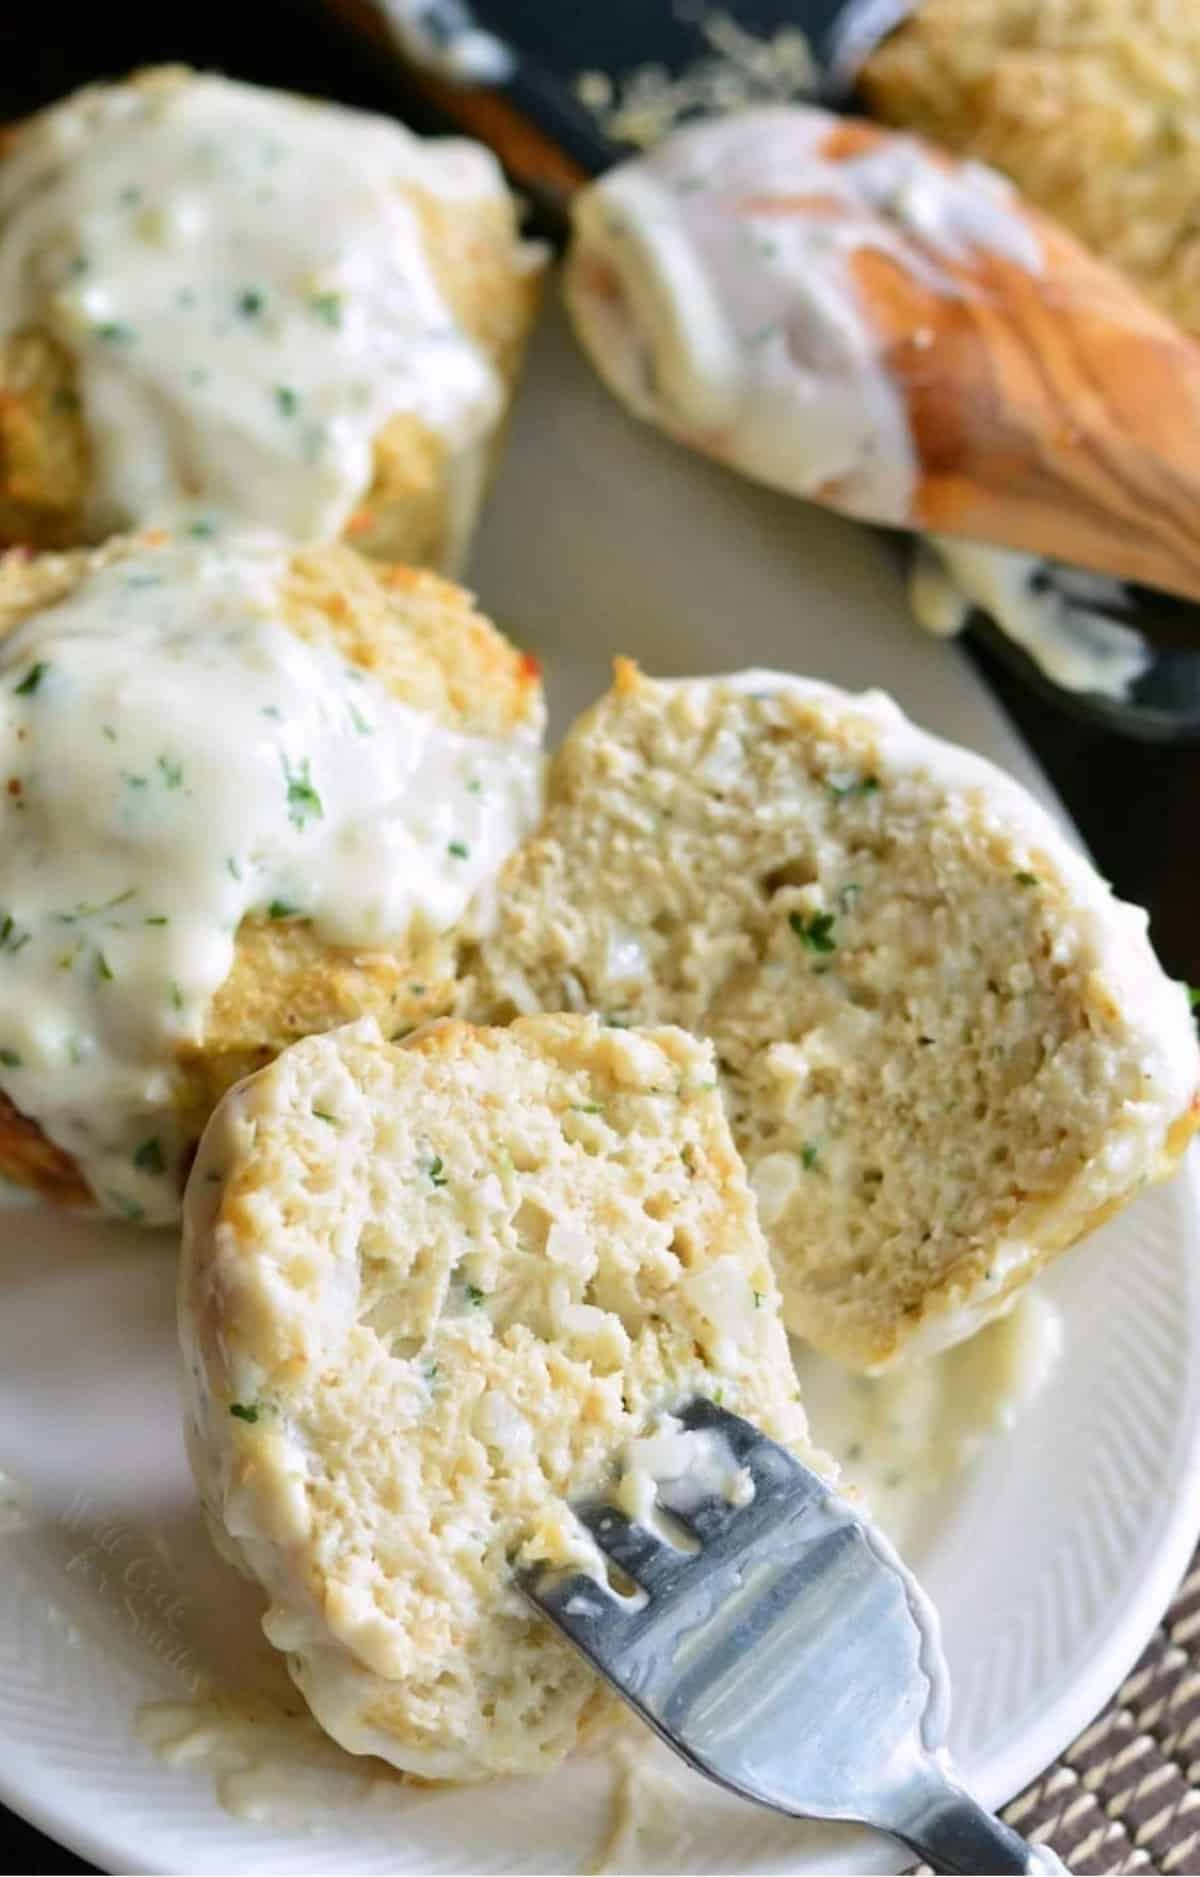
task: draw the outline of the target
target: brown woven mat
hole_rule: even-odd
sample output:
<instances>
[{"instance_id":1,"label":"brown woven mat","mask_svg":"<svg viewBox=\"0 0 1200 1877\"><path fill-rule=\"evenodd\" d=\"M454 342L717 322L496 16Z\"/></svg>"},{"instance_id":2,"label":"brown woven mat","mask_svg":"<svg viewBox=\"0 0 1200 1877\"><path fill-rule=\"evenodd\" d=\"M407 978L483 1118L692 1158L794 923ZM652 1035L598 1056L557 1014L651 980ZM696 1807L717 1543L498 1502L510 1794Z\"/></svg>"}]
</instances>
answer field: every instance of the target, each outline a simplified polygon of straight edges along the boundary
<instances>
[{"instance_id":1,"label":"brown woven mat","mask_svg":"<svg viewBox=\"0 0 1200 1877\"><path fill-rule=\"evenodd\" d=\"M1193 1877L1200 1872L1200 1549L1169 1609L1136 1667L1106 1709L1054 1765L1005 1809L1004 1818L1028 1839L1051 1844L1073 1873L1162 1873L1164 1877Z\"/></svg>"}]
</instances>

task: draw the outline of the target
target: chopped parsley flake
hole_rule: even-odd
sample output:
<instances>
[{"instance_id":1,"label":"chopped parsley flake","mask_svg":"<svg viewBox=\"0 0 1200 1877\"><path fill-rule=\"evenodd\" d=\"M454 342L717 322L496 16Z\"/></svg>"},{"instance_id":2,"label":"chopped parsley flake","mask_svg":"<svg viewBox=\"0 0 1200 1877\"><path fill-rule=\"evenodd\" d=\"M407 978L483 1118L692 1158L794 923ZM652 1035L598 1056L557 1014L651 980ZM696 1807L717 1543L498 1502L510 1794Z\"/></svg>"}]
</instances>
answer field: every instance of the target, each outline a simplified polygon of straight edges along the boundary
<instances>
[{"instance_id":1,"label":"chopped parsley flake","mask_svg":"<svg viewBox=\"0 0 1200 1877\"><path fill-rule=\"evenodd\" d=\"M0 949L12 953L19 951L30 940L31 932L18 928L11 914L7 914L0 923Z\"/></svg>"},{"instance_id":2,"label":"chopped parsley flake","mask_svg":"<svg viewBox=\"0 0 1200 1877\"><path fill-rule=\"evenodd\" d=\"M482 1305L485 1293L480 1287L468 1283L465 1288L468 1301L472 1306L477 1307Z\"/></svg>"},{"instance_id":3,"label":"chopped parsley flake","mask_svg":"<svg viewBox=\"0 0 1200 1877\"><path fill-rule=\"evenodd\" d=\"M242 870L235 856L228 856L226 862L227 870L234 880L241 881L243 877Z\"/></svg>"},{"instance_id":4,"label":"chopped parsley flake","mask_svg":"<svg viewBox=\"0 0 1200 1877\"><path fill-rule=\"evenodd\" d=\"M161 1175L166 1171L166 1165L160 1142L157 1137L150 1137L137 1148L133 1156L133 1164L141 1171L154 1175Z\"/></svg>"},{"instance_id":5,"label":"chopped parsley flake","mask_svg":"<svg viewBox=\"0 0 1200 1877\"><path fill-rule=\"evenodd\" d=\"M161 755L157 760L157 765L161 773L166 788L173 790L182 787L183 779L183 764Z\"/></svg>"},{"instance_id":6,"label":"chopped parsley flake","mask_svg":"<svg viewBox=\"0 0 1200 1877\"><path fill-rule=\"evenodd\" d=\"M295 415L299 407L299 396L293 388L286 386L276 386L274 390L274 397L277 408L282 416L289 418Z\"/></svg>"},{"instance_id":7,"label":"chopped parsley flake","mask_svg":"<svg viewBox=\"0 0 1200 1877\"><path fill-rule=\"evenodd\" d=\"M312 1109L312 1113L314 1117L332 1125L338 1125L338 1118L332 1113L313 1104Z\"/></svg>"},{"instance_id":8,"label":"chopped parsley flake","mask_svg":"<svg viewBox=\"0 0 1200 1877\"><path fill-rule=\"evenodd\" d=\"M1186 988L1190 1006L1193 1010L1200 1006L1200 988L1186 984Z\"/></svg>"},{"instance_id":9,"label":"chopped parsley flake","mask_svg":"<svg viewBox=\"0 0 1200 1877\"><path fill-rule=\"evenodd\" d=\"M122 779L130 788L143 789L148 786L148 778L143 775L122 771Z\"/></svg>"},{"instance_id":10,"label":"chopped parsley flake","mask_svg":"<svg viewBox=\"0 0 1200 1877\"><path fill-rule=\"evenodd\" d=\"M95 967L98 980L103 982L112 981L114 975L103 951L97 948L95 955Z\"/></svg>"},{"instance_id":11,"label":"chopped parsley flake","mask_svg":"<svg viewBox=\"0 0 1200 1877\"><path fill-rule=\"evenodd\" d=\"M256 289L247 289L240 293L237 299L237 311L244 317L253 319L258 316L263 310L265 303L264 295Z\"/></svg>"},{"instance_id":12,"label":"chopped parsley flake","mask_svg":"<svg viewBox=\"0 0 1200 1877\"><path fill-rule=\"evenodd\" d=\"M756 1309L761 1308L764 1299L765 1293L758 1290L753 1290L754 1304Z\"/></svg>"},{"instance_id":13,"label":"chopped parsley flake","mask_svg":"<svg viewBox=\"0 0 1200 1877\"><path fill-rule=\"evenodd\" d=\"M322 800L311 780L309 759L305 757L295 770L289 763L285 753L281 757L287 789L288 818L297 830L303 830L309 820L323 818L324 812Z\"/></svg>"},{"instance_id":14,"label":"chopped parsley flake","mask_svg":"<svg viewBox=\"0 0 1200 1877\"><path fill-rule=\"evenodd\" d=\"M436 1188L447 1186L448 1181L443 1169L443 1162L441 1157L434 1157L426 1169L432 1185Z\"/></svg>"},{"instance_id":15,"label":"chopped parsley flake","mask_svg":"<svg viewBox=\"0 0 1200 1877\"><path fill-rule=\"evenodd\" d=\"M447 851L453 857L465 860L469 858L470 848L461 841L456 840L448 843Z\"/></svg>"},{"instance_id":16,"label":"chopped parsley flake","mask_svg":"<svg viewBox=\"0 0 1200 1877\"><path fill-rule=\"evenodd\" d=\"M466 791L474 795L479 795L482 791L482 783L478 778L473 778L466 783Z\"/></svg>"},{"instance_id":17,"label":"chopped parsley flake","mask_svg":"<svg viewBox=\"0 0 1200 1877\"><path fill-rule=\"evenodd\" d=\"M198 539L208 539L213 537L217 531L215 522L208 518L203 517L193 520L188 526L186 532L190 537Z\"/></svg>"},{"instance_id":18,"label":"chopped parsley flake","mask_svg":"<svg viewBox=\"0 0 1200 1877\"><path fill-rule=\"evenodd\" d=\"M833 936L834 915L829 913L815 913L807 919L801 912L791 912L788 922L791 929L807 949L820 954L828 954L835 950L836 942Z\"/></svg>"},{"instance_id":19,"label":"chopped parsley flake","mask_svg":"<svg viewBox=\"0 0 1200 1877\"><path fill-rule=\"evenodd\" d=\"M805 1170L812 1170L817 1166L819 1155L819 1150L816 1143L807 1141L802 1144L800 1151L800 1159Z\"/></svg>"},{"instance_id":20,"label":"chopped parsley flake","mask_svg":"<svg viewBox=\"0 0 1200 1877\"><path fill-rule=\"evenodd\" d=\"M177 981L172 980L171 985L171 993L173 1008L177 1011L182 1011L184 1005L184 1001L182 991Z\"/></svg>"},{"instance_id":21,"label":"chopped parsley flake","mask_svg":"<svg viewBox=\"0 0 1200 1877\"><path fill-rule=\"evenodd\" d=\"M1018 871L1014 876L1015 882L1023 887L1035 887L1039 884L1038 877L1033 873L1026 871Z\"/></svg>"},{"instance_id":22,"label":"chopped parsley flake","mask_svg":"<svg viewBox=\"0 0 1200 1877\"><path fill-rule=\"evenodd\" d=\"M103 1190L105 1199L121 1215L132 1222L139 1222L145 1219L145 1208L139 1201L115 1189L107 1188Z\"/></svg>"},{"instance_id":23,"label":"chopped parsley flake","mask_svg":"<svg viewBox=\"0 0 1200 1877\"><path fill-rule=\"evenodd\" d=\"M364 735L374 734L374 726L366 720L353 703L349 707L349 712L353 725L358 733Z\"/></svg>"},{"instance_id":24,"label":"chopped parsley flake","mask_svg":"<svg viewBox=\"0 0 1200 1877\"><path fill-rule=\"evenodd\" d=\"M329 327L336 329L342 325L343 301L341 294L331 291L311 295L309 306L314 315Z\"/></svg>"},{"instance_id":25,"label":"chopped parsley flake","mask_svg":"<svg viewBox=\"0 0 1200 1877\"><path fill-rule=\"evenodd\" d=\"M108 741L115 742L117 739L117 734L115 728L110 724L102 724L101 729L102 734Z\"/></svg>"},{"instance_id":26,"label":"chopped parsley flake","mask_svg":"<svg viewBox=\"0 0 1200 1877\"><path fill-rule=\"evenodd\" d=\"M99 323L94 329L96 336L106 343L117 345L131 343L134 337L133 329L123 322L114 322Z\"/></svg>"},{"instance_id":27,"label":"chopped parsley flake","mask_svg":"<svg viewBox=\"0 0 1200 1877\"><path fill-rule=\"evenodd\" d=\"M275 720L282 720L282 711L278 706L274 705L263 706L260 714L268 718Z\"/></svg>"},{"instance_id":28,"label":"chopped parsley flake","mask_svg":"<svg viewBox=\"0 0 1200 1877\"><path fill-rule=\"evenodd\" d=\"M0 1048L0 1063L9 1068L18 1068L22 1066L22 1058L18 1052L10 1048Z\"/></svg>"},{"instance_id":29,"label":"chopped parsley flake","mask_svg":"<svg viewBox=\"0 0 1200 1877\"><path fill-rule=\"evenodd\" d=\"M148 916L144 919L143 923L148 926L165 927L169 922L167 915L156 915L154 916Z\"/></svg>"},{"instance_id":30,"label":"chopped parsley flake","mask_svg":"<svg viewBox=\"0 0 1200 1877\"><path fill-rule=\"evenodd\" d=\"M857 795L867 795L875 792L881 787L877 777L871 776L864 777L831 777L828 784L830 791L837 800Z\"/></svg>"},{"instance_id":31,"label":"chopped parsley flake","mask_svg":"<svg viewBox=\"0 0 1200 1877\"><path fill-rule=\"evenodd\" d=\"M599 1103L574 1103L570 1105L574 1111L591 1115L600 1115L603 1111Z\"/></svg>"},{"instance_id":32,"label":"chopped parsley flake","mask_svg":"<svg viewBox=\"0 0 1200 1877\"><path fill-rule=\"evenodd\" d=\"M239 1402L230 1403L230 1416L251 1424L257 1423L260 1416L260 1410L257 1404L243 1404Z\"/></svg>"},{"instance_id":33,"label":"chopped parsley flake","mask_svg":"<svg viewBox=\"0 0 1200 1877\"><path fill-rule=\"evenodd\" d=\"M280 899L272 899L268 906L268 919L273 920L283 920L294 917L298 914L299 908L295 905Z\"/></svg>"},{"instance_id":34,"label":"chopped parsley flake","mask_svg":"<svg viewBox=\"0 0 1200 1877\"><path fill-rule=\"evenodd\" d=\"M24 696L36 693L45 674L49 667L48 663L44 661L39 661L32 666L22 681L15 688L15 694Z\"/></svg>"}]
</instances>

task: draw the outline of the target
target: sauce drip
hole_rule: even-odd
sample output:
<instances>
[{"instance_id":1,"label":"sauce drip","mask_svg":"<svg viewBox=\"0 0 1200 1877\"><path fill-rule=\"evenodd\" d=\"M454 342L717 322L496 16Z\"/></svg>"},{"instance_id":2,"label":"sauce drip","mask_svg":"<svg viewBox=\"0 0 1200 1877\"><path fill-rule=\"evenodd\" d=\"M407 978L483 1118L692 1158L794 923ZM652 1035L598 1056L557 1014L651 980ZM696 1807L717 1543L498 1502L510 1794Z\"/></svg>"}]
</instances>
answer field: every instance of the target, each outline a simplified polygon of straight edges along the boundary
<instances>
[{"instance_id":1,"label":"sauce drip","mask_svg":"<svg viewBox=\"0 0 1200 1877\"><path fill-rule=\"evenodd\" d=\"M818 498L836 485L836 506L900 524L910 519L916 466L904 403L862 305L850 263L856 250L873 248L952 295L960 291L944 268L979 251L998 253L1032 273L1042 268L1040 247L1004 180L979 164L942 165L918 142L900 137L837 160L824 153L839 124L825 111L796 106L758 109L686 128L583 191L574 204L575 244L567 281L568 301L585 347L611 388L640 415L753 477L798 495Z\"/></svg>"},{"instance_id":2,"label":"sauce drip","mask_svg":"<svg viewBox=\"0 0 1200 1877\"><path fill-rule=\"evenodd\" d=\"M332 946L384 947L455 925L538 815L541 759L535 722L506 740L464 735L397 701L378 679L344 659L333 641L302 640L281 623L279 590L288 550L272 536L241 534L212 541L168 540L91 570L69 596L25 619L0 646L0 745L5 783L0 871L0 1080L18 1107L73 1156L108 1210L152 1222L174 1218L180 1141L172 1115L175 1050L202 1037L209 1003L231 968L238 926L251 913L273 920L305 919Z\"/></svg>"},{"instance_id":3,"label":"sauce drip","mask_svg":"<svg viewBox=\"0 0 1200 1877\"><path fill-rule=\"evenodd\" d=\"M374 441L391 416L406 413L427 427L466 486L503 406L503 390L488 356L459 324L435 281L423 242L420 199L462 201L503 194L500 172L489 152L462 141L425 142L391 121L215 78L168 70L126 84L92 87L41 114L20 132L0 172L0 334L35 326L55 337L75 360L92 455L92 527L98 536L163 516L196 499L303 539L338 535L372 481Z\"/></svg>"}]
</instances>

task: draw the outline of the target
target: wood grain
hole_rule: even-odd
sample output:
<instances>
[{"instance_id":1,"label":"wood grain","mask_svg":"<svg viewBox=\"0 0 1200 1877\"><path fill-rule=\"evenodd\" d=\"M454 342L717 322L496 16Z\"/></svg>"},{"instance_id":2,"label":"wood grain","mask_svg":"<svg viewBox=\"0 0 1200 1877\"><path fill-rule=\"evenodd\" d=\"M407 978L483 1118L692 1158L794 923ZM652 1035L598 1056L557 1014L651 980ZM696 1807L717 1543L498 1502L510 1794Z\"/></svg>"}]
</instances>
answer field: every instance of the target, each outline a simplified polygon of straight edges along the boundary
<instances>
[{"instance_id":1,"label":"wood grain","mask_svg":"<svg viewBox=\"0 0 1200 1877\"><path fill-rule=\"evenodd\" d=\"M935 267L911 271L893 256L862 245L851 256L860 302L878 338L884 362L904 398L920 468L912 525L1045 554L1196 598L1200 597L1200 346L1156 310L1125 279L1038 212L1022 205L1020 212L1037 237L1045 265L1036 275L996 253L978 251L961 264L938 254ZM850 123L839 129L826 152L835 160L887 141L889 133Z\"/></svg>"}]
</instances>

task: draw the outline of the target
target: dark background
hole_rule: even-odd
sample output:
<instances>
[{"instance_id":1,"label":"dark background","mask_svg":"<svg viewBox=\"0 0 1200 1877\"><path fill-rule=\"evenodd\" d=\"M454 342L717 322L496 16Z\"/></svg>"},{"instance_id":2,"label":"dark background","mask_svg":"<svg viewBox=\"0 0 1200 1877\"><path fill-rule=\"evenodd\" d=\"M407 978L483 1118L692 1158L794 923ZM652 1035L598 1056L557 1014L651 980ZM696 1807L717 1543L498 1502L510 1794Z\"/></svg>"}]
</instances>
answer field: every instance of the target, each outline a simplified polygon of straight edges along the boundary
<instances>
[{"instance_id":1,"label":"dark background","mask_svg":"<svg viewBox=\"0 0 1200 1877\"><path fill-rule=\"evenodd\" d=\"M135 66L171 60L218 67L236 75L404 114L418 129L440 127L379 55L337 22L317 0L209 0L205 6L182 0L160 7L114 3L53 10L46 15L0 0L0 122L15 119L90 78L120 75ZM1193 873L1200 815L1200 751L1140 745L1078 724L1032 694L979 647L970 653L1035 751L1085 836L1100 869L1121 896L1148 906L1156 945L1168 972L1200 985L1200 935ZM0 1871L64 1874L92 1869L0 1808ZM563 26L560 0L548 17Z\"/></svg>"}]
</instances>

